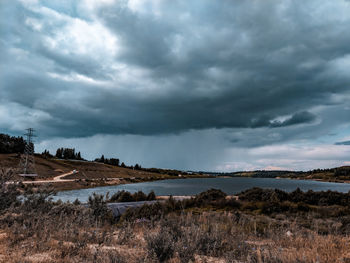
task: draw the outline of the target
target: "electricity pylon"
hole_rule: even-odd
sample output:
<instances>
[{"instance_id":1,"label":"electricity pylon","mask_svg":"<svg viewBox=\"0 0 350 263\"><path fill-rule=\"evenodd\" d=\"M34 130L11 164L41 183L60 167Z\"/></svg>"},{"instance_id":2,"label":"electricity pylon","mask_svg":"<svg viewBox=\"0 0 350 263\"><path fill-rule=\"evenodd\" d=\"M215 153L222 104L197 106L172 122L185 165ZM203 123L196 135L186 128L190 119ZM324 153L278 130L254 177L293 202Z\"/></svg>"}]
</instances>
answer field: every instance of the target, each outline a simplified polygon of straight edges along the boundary
<instances>
[{"instance_id":1,"label":"electricity pylon","mask_svg":"<svg viewBox=\"0 0 350 263\"><path fill-rule=\"evenodd\" d=\"M21 176L27 176L31 177L33 176L37 176L36 169L35 170L34 150L34 144L33 137L37 137L34 134L35 130L32 128L28 128L29 129L26 129L27 133L23 134L28 137L26 139L24 152L21 156L20 167Z\"/></svg>"}]
</instances>

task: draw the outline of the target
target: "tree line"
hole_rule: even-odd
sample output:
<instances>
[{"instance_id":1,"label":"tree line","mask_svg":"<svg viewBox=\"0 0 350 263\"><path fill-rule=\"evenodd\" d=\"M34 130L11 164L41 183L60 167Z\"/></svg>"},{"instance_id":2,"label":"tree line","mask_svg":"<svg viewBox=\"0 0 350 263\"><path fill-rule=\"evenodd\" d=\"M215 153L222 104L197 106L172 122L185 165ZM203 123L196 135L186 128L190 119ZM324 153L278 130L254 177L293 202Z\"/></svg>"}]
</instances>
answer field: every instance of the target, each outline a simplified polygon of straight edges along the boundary
<instances>
[{"instance_id":1,"label":"tree line","mask_svg":"<svg viewBox=\"0 0 350 263\"><path fill-rule=\"evenodd\" d=\"M56 151L56 158L63 159L84 160L83 159L80 152L76 152L75 149L76 148L58 148Z\"/></svg>"},{"instance_id":2,"label":"tree line","mask_svg":"<svg viewBox=\"0 0 350 263\"><path fill-rule=\"evenodd\" d=\"M0 134L0 154L24 153L26 143L22 136L17 137L4 134ZM103 154L100 158L96 158L94 161L110 165L139 170L164 174L177 175L180 173L185 174L185 173L180 171L155 168L144 168L138 163L129 166L122 162L117 158L105 158ZM43 158L51 158L55 157L59 159L84 160L86 160L82 156L80 151L76 152L75 148L67 148L61 147L56 150L55 156L45 149L41 154Z\"/></svg>"},{"instance_id":3,"label":"tree line","mask_svg":"<svg viewBox=\"0 0 350 263\"><path fill-rule=\"evenodd\" d=\"M103 154L100 158L97 158L93 161L115 166L119 166L125 168L129 168L137 170L141 170L142 169L141 165L137 164L136 164L133 166L128 166L123 162L122 161L120 165L120 160L117 158L105 158Z\"/></svg>"},{"instance_id":4,"label":"tree line","mask_svg":"<svg viewBox=\"0 0 350 263\"><path fill-rule=\"evenodd\" d=\"M26 143L23 137L15 137L4 134L0 134L0 153L3 154L19 153L23 153L25 148Z\"/></svg>"},{"instance_id":5,"label":"tree line","mask_svg":"<svg viewBox=\"0 0 350 263\"><path fill-rule=\"evenodd\" d=\"M76 152L75 148L65 148L61 147L56 150L56 155L52 155L48 150L46 150L40 154L45 158L51 158L55 157L59 159L81 160L86 160L81 156L81 152ZM121 161L117 158L105 158L103 154L100 158L97 158L93 161L119 167L128 168L139 170L143 169L142 168L140 164L130 165L132 166L128 166L123 162L119 162Z\"/></svg>"}]
</instances>

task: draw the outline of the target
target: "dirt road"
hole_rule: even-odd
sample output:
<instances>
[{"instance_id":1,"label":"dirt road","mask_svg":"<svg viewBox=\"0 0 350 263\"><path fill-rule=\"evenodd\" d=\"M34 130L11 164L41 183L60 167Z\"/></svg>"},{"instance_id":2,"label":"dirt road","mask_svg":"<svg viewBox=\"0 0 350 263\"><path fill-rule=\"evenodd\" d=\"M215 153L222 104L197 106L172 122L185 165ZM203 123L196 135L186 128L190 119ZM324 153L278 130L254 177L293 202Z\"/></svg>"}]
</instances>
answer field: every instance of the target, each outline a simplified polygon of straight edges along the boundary
<instances>
[{"instance_id":1,"label":"dirt road","mask_svg":"<svg viewBox=\"0 0 350 263\"><path fill-rule=\"evenodd\" d=\"M65 182L70 182L78 180L76 179L61 179L69 175L71 175L77 173L77 171L75 170L73 170L67 173L62 174L58 176L56 176L52 179L48 180L44 180L28 181L23 181L24 184L33 184L48 183Z\"/></svg>"}]
</instances>

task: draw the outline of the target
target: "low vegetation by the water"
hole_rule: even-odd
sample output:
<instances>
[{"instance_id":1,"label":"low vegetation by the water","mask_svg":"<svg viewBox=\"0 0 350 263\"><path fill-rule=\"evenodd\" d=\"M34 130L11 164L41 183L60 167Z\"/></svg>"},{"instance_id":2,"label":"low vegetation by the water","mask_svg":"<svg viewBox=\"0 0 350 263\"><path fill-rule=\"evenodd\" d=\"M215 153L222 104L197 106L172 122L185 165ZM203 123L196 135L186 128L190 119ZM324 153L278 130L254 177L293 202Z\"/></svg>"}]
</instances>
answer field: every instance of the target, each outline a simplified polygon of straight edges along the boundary
<instances>
[{"instance_id":1,"label":"low vegetation by the water","mask_svg":"<svg viewBox=\"0 0 350 263\"><path fill-rule=\"evenodd\" d=\"M145 201L151 201L156 199L156 195L155 195L154 191L152 191L147 195L141 191L140 191L133 193L133 194L127 191L122 190L115 193L109 198L108 195L106 198L108 202L126 202Z\"/></svg>"},{"instance_id":2,"label":"low vegetation by the water","mask_svg":"<svg viewBox=\"0 0 350 263\"><path fill-rule=\"evenodd\" d=\"M220 190L211 189L192 198L180 201L170 198L165 201L128 210L121 218L115 218L107 206L107 200L121 201L121 196L128 196L127 200L149 197L141 192L133 194L122 192L116 193L107 198L99 195L90 196L88 206L81 205L78 201L71 203L54 202L49 199L52 193L51 189L32 188L19 184L7 184L12 177L11 171L2 171L0 185L0 262L182 262L348 262L350 258L350 201L350 193L320 192L303 192L299 190L289 193L277 190L264 190L256 188L240 193L239 198L228 196Z\"/></svg>"}]
</instances>

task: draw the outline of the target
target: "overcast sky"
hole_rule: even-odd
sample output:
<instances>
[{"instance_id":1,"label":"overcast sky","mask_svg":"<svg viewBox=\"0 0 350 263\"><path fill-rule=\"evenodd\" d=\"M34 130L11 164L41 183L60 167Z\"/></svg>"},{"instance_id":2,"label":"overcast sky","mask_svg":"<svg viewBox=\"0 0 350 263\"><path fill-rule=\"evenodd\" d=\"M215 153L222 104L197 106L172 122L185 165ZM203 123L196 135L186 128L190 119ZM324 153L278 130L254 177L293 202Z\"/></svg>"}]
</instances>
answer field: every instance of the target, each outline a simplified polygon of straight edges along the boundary
<instances>
[{"instance_id":1,"label":"overcast sky","mask_svg":"<svg viewBox=\"0 0 350 263\"><path fill-rule=\"evenodd\" d=\"M190 0L92 0L72 1L0 0L0 132L20 136L27 127L34 127L38 133L36 152L48 149L54 153L57 147L76 147L86 159L92 159L104 153L106 157L117 157L129 164L139 163L143 166L198 170L227 171L262 169L281 169L304 170L350 164L350 1L309 1L241 0L234 1Z\"/></svg>"}]
</instances>

